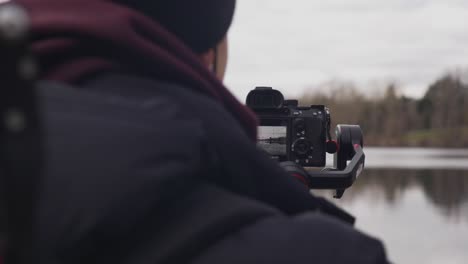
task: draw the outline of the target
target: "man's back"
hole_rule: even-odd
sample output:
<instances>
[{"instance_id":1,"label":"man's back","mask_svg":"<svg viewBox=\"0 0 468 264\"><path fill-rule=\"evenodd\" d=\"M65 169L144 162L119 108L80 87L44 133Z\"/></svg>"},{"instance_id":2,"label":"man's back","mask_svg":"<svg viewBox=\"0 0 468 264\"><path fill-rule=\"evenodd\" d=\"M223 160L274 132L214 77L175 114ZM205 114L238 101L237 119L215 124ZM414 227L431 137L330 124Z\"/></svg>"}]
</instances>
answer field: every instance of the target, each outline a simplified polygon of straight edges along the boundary
<instances>
[{"instance_id":1,"label":"man's back","mask_svg":"<svg viewBox=\"0 0 468 264\"><path fill-rule=\"evenodd\" d=\"M78 88L47 84L40 89L44 123L46 134L47 163L38 222L38 249L50 263L240 263L304 263L385 263L385 254L380 243L357 232L350 226L314 210L320 208L302 187L265 155L256 149L231 116L214 100L184 87L127 76L110 75Z\"/></svg>"}]
</instances>

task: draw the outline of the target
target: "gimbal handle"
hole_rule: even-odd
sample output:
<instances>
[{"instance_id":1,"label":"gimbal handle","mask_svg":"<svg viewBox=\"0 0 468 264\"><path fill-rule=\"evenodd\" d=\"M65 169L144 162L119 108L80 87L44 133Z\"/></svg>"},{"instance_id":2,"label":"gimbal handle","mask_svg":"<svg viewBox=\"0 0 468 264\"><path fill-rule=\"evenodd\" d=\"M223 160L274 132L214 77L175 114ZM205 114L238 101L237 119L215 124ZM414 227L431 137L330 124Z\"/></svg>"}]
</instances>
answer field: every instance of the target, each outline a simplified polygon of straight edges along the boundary
<instances>
[{"instance_id":1,"label":"gimbal handle","mask_svg":"<svg viewBox=\"0 0 468 264\"><path fill-rule=\"evenodd\" d=\"M357 144L354 147L354 154L352 160L344 170L331 169L327 169L320 171L308 171L309 180L309 184L312 189L331 189L344 190L352 186L354 182L360 175L364 168L365 159L365 155L361 146ZM342 194L340 195L337 194L337 198L341 198Z\"/></svg>"},{"instance_id":2,"label":"gimbal handle","mask_svg":"<svg viewBox=\"0 0 468 264\"><path fill-rule=\"evenodd\" d=\"M336 191L335 198L341 198L347 188L351 187L363 170L365 163L365 155L363 151L363 136L361 128L357 125L338 125L336 130L337 140L339 148L338 152L334 155L334 168L328 168L321 171L308 171L308 178L310 189L335 189Z\"/></svg>"}]
</instances>

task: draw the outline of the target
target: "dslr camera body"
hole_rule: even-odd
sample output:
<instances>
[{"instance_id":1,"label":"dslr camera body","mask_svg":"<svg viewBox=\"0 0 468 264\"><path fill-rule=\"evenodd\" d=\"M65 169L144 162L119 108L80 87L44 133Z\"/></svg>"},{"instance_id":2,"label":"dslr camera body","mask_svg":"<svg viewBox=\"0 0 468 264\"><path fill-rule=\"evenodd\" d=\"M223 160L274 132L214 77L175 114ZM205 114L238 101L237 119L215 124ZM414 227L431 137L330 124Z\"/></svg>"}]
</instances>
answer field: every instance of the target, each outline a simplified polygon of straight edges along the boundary
<instances>
[{"instance_id":1,"label":"dslr camera body","mask_svg":"<svg viewBox=\"0 0 468 264\"><path fill-rule=\"evenodd\" d=\"M331 121L329 109L323 105L313 105L309 107L298 107L298 100L284 100L282 93L269 87L258 87L248 94L247 101L247 105L254 110L260 120L259 135L258 143L260 147L269 153L272 158L280 162L287 161L292 161L303 167L323 167L326 163L327 144L330 152L336 150L328 137L330 134L330 123Z\"/></svg>"},{"instance_id":2,"label":"dslr camera body","mask_svg":"<svg viewBox=\"0 0 468 264\"><path fill-rule=\"evenodd\" d=\"M307 170L309 186L315 189L334 189L338 191L335 197L340 198L343 194L345 189L351 186L362 171L364 167L365 156L363 150L363 137L361 128L357 125L338 125L335 130L336 140L331 138L331 117L329 109L323 105L314 105L305 107L299 106L298 100L285 100L282 93L270 87L257 87L248 94L246 104L256 113L260 120L258 145L270 155L272 159L282 162L289 162L305 168L314 167L326 167L326 153L334 154L334 167L321 170Z\"/></svg>"}]
</instances>

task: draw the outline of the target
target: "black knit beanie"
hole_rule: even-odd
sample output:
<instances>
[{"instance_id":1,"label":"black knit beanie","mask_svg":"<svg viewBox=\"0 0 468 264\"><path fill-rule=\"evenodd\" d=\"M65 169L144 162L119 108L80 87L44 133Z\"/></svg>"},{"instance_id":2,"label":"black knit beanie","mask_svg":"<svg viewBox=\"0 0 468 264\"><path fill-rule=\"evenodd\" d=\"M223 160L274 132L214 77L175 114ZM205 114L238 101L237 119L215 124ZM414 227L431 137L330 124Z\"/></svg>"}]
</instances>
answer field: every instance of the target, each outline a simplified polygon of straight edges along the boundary
<instances>
[{"instance_id":1,"label":"black knit beanie","mask_svg":"<svg viewBox=\"0 0 468 264\"><path fill-rule=\"evenodd\" d=\"M199 54L205 52L214 47L220 42L227 32L232 22L235 6L235 0L113 0L122 3L152 18L174 34L194 51Z\"/></svg>"}]
</instances>

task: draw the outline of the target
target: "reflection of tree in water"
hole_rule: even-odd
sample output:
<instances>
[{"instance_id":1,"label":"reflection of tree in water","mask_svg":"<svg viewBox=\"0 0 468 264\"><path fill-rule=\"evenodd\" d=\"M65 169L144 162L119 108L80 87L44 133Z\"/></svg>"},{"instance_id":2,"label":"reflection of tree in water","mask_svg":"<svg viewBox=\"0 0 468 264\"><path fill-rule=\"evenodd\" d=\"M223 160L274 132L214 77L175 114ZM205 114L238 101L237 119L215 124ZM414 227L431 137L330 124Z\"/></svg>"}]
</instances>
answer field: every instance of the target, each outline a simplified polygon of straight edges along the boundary
<instances>
[{"instance_id":1,"label":"reflection of tree in water","mask_svg":"<svg viewBox=\"0 0 468 264\"><path fill-rule=\"evenodd\" d=\"M450 173L442 171L434 171L432 177L425 177L423 176L418 178L424 189L426 194L432 201L435 204L442 209L448 215L459 214L461 205L468 201L468 172Z\"/></svg>"},{"instance_id":2,"label":"reflection of tree in water","mask_svg":"<svg viewBox=\"0 0 468 264\"><path fill-rule=\"evenodd\" d=\"M434 205L441 209L446 216L459 216L462 210L460 210L463 205L468 203L468 171L458 170L387 170L383 169L373 170L368 169L358 180L355 185L346 195L346 199L352 199L358 197L360 193L366 191L381 192L389 204L396 204L405 192L410 188L417 187L422 188L426 196Z\"/></svg>"}]
</instances>

